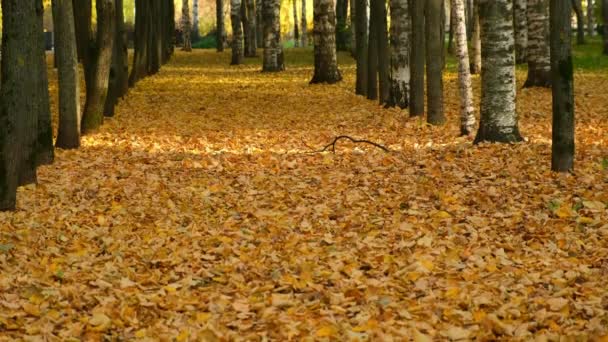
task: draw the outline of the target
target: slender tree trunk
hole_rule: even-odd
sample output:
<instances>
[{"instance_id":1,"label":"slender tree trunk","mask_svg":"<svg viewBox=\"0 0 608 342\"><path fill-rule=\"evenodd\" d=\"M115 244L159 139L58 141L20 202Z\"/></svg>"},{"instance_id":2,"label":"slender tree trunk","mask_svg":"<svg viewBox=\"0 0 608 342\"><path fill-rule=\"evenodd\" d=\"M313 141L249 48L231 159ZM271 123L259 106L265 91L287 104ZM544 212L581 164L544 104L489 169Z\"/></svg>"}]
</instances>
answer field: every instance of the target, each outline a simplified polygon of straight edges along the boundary
<instances>
[{"instance_id":1,"label":"slender tree trunk","mask_svg":"<svg viewBox=\"0 0 608 342\"><path fill-rule=\"evenodd\" d=\"M602 3L603 26L603 37L604 47L603 51L604 55L608 55L608 0L603 0Z\"/></svg>"},{"instance_id":2,"label":"slender tree trunk","mask_svg":"<svg viewBox=\"0 0 608 342\"><path fill-rule=\"evenodd\" d=\"M161 26L162 11L161 0L152 0L152 5L151 7L152 11L150 25L151 34L150 43L151 52L149 54L150 58L148 69L149 70L148 74L151 75L155 74L160 71L160 69L163 63L162 38L163 36ZM191 42L191 38L187 41Z\"/></svg>"},{"instance_id":3,"label":"slender tree trunk","mask_svg":"<svg viewBox=\"0 0 608 342\"><path fill-rule=\"evenodd\" d=\"M370 0L369 30L368 35L368 48L367 71L368 84L367 85L367 99L374 100L378 99L378 34L379 18L378 7L375 3L384 0Z\"/></svg>"},{"instance_id":4,"label":"slender tree trunk","mask_svg":"<svg viewBox=\"0 0 608 342\"><path fill-rule=\"evenodd\" d=\"M455 18L456 53L458 60L458 77L460 96L461 135L468 135L472 134L475 123L474 111L469 59L466 32L464 5L464 0L452 0L452 6L454 6Z\"/></svg>"},{"instance_id":5,"label":"slender tree trunk","mask_svg":"<svg viewBox=\"0 0 608 342\"><path fill-rule=\"evenodd\" d=\"M86 88L86 99L81 129L83 134L91 132L100 127L103 122L104 111L104 107L107 95L109 77L115 31L115 4L114 0L97 0L96 4L97 14L97 30L95 42L91 42L92 49L91 53L90 64L85 64L85 71L89 76L85 77L87 81Z\"/></svg>"},{"instance_id":6,"label":"slender tree trunk","mask_svg":"<svg viewBox=\"0 0 608 342\"><path fill-rule=\"evenodd\" d=\"M425 54L425 21L424 16L425 0L411 0L412 36L411 63L410 101L410 116L420 116L424 115L424 92Z\"/></svg>"},{"instance_id":7,"label":"slender tree trunk","mask_svg":"<svg viewBox=\"0 0 608 342\"><path fill-rule=\"evenodd\" d=\"M193 11L192 32L192 40L196 42L197 41L198 41L200 37L199 26L199 0L193 0Z\"/></svg>"},{"instance_id":8,"label":"slender tree trunk","mask_svg":"<svg viewBox=\"0 0 608 342\"><path fill-rule=\"evenodd\" d=\"M552 170L559 172L573 172L575 148L574 92L573 69L571 47L571 26L570 17L573 5L567 1L559 0L550 0L550 37L552 86L553 110L552 141Z\"/></svg>"},{"instance_id":9,"label":"slender tree trunk","mask_svg":"<svg viewBox=\"0 0 608 342\"><path fill-rule=\"evenodd\" d=\"M357 43L356 60L356 94L360 95L367 96L368 71L367 69L368 47L368 20L366 8L367 6L367 0L356 0L356 8L361 9L356 12L356 39Z\"/></svg>"},{"instance_id":10,"label":"slender tree trunk","mask_svg":"<svg viewBox=\"0 0 608 342\"><path fill-rule=\"evenodd\" d=\"M356 59L356 47L357 43L356 38L356 0L349 0L350 18L350 28L351 42L350 46L351 50L351 56Z\"/></svg>"},{"instance_id":11,"label":"slender tree trunk","mask_svg":"<svg viewBox=\"0 0 608 342\"><path fill-rule=\"evenodd\" d=\"M293 9L292 7L293 13L294 33L294 47L299 47L300 41L299 28L299 24L297 10L297 2L298 1L294 0L292 1Z\"/></svg>"},{"instance_id":12,"label":"slender tree trunk","mask_svg":"<svg viewBox=\"0 0 608 342\"><path fill-rule=\"evenodd\" d=\"M308 45L308 31L307 16L306 1L308 0L300 0L302 1L301 22L301 28L300 32L301 36L301 46L303 47L307 47Z\"/></svg>"},{"instance_id":13,"label":"slender tree trunk","mask_svg":"<svg viewBox=\"0 0 608 342\"><path fill-rule=\"evenodd\" d=\"M148 46L150 38L150 33L148 28L149 24L148 14L149 15L150 0L136 0L135 30L134 39L134 52L133 67L129 79L129 86L133 87L137 81L147 76Z\"/></svg>"},{"instance_id":14,"label":"slender tree trunk","mask_svg":"<svg viewBox=\"0 0 608 342\"><path fill-rule=\"evenodd\" d=\"M517 142L522 140L518 127L518 121L516 109L516 93L515 60L512 10L512 0L479 0L479 10L482 46L483 51L482 56L481 86L482 90L481 98L480 125L475 139L475 143L487 141L504 143Z\"/></svg>"},{"instance_id":15,"label":"slender tree trunk","mask_svg":"<svg viewBox=\"0 0 608 342\"><path fill-rule=\"evenodd\" d=\"M35 99L40 89L36 85L38 77L36 59L38 43L42 35L42 31L37 32L37 1L7 0L1 0L3 15L1 76L2 82L0 107L0 210L14 210L16 205L16 190L18 185L36 182L36 163L37 137L39 114L37 110L39 105Z\"/></svg>"},{"instance_id":16,"label":"slender tree trunk","mask_svg":"<svg viewBox=\"0 0 608 342\"><path fill-rule=\"evenodd\" d=\"M175 24L175 9L173 0L162 0L162 8L161 19L163 31L162 36L162 48L163 52L162 57L162 64L166 64L170 59L174 52ZM127 59L127 51L124 52L125 59ZM127 42L126 35L123 41Z\"/></svg>"},{"instance_id":17,"label":"slender tree trunk","mask_svg":"<svg viewBox=\"0 0 608 342\"><path fill-rule=\"evenodd\" d=\"M374 4L377 6L378 20L378 24L376 27L378 31L378 68L379 90L379 100L380 104L390 104L390 92L391 88L390 75L390 53L388 33L387 12L386 1L384 0L378 1L374 0Z\"/></svg>"},{"instance_id":18,"label":"slender tree trunk","mask_svg":"<svg viewBox=\"0 0 608 342\"><path fill-rule=\"evenodd\" d=\"M240 18L242 26L243 48L243 56L247 56L248 51L250 51L251 47L251 38L248 30L249 16L247 10L247 0L240 0L241 6Z\"/></svg>"},{"instance_id":19,"label":"slender tree trunk","mask_svg":"<svg viewBox=\"0 0 608 342\"><path fill-rule=\"evenodd\" d=\"M482 61L481 56L481 42L480 33L481 31L479 13L479 0L475 0L473 9L474 13L473 17L474 19L472 40L471 44L472 48L472 52L470 58L471 59L470 66L471 74L479 74L481 71L481 65Z\"/></svg>"},{"instance_id":20,"label":"slender tree trunk","mask_svg":"<svg viewBox=\"0 0 608 342\"><path fill-rule=\"evenodd\" d=\"M80 147L80 109L79 80L76 40L72 1L70 0L53 0L52 4L53 10L53 20L55 35L55 48L58 71L59 95L59 121L58 134L56 144L57 148L70 149L74 149Z\"/></svg>"},{"instance_id":21,"label":"slender tree trunk","mask_svg":"<svg viewBox=\"0 0 608 342\"><path fill-rule=\"evenodd\" d=\"M109 117L115 116L115 107L119 98L125 95L128 89L128 52L126 32L124 23L123 0L115 0L116 29L115 34L113 47L112 62L110 70L108 89L108 94L106 100L104 114Z\"/></svg>"},{"instance_id":22,"label":"slender tree trunk","mask_svg":"<svg viewBox=\"0 0 608 342\"><path fill-rule=\"evenodd\" d=\"M595 27L594 29L595 24L594 1L592 0L587 0L587 32L588 36L593 37L595 34Z\"/></svg>"},{"instance_id":23,"label":"slender tree trunk","mask_svg":"<svg viewBox=\"0 0 608 342\"><path fill-rule=\"evenodd\" d=\"M183 40L183 44L182 51L190 52L192 51L191 38L192 27L190 19L189 0L182 0L182 10L181 25Z\"/></svg>"},{"instance_id":24,"label":"slender tree trunk","mask_svg":"<svg viewBox=\"0 0 608 342\"><path fill-rule=\"evenodd\" d=\"M454 3L454 0L450 0L450 11L449 24L448 45L448 52L450 55L454 55L455 51L454 40L455 31L456 29L455 24L456 20L455 16L456 16ZM448 4L447 0L445 3Z\"/></svg>"},{"instance_id":25,"label":"slender tree trunk","mask_svg":"<svg viewBox=\"0 0 608 342\"><path fill-rule=\"evenodd\" d=\"M257 57L257 43L258 45L256 29L257 25L256 23L257 17L256 11L255 0L245 0L247 9L247 26L243 29L249 32L249 45L246 47L245 54L246 57Z\"/></svg>"},{"instance_id":26,"label":"slender tree trunk","mask_svg":"<svg viewBox=\"0 0 608 342\"><path fill-rule=\"evenodd\" d=\"M313 17L314 23L313 33L314 38L314 74L310 83L327 83L332 84L341 81L342 77L338 68L337 62L335 24L336 21L333 6L332 0L313 0L314 13Z\"/></svg>"},{"instance_id":27,"label":"slender tree trunk","mask_svg":"<svg viewBox=\"0 0 608 342\"><path fill-rule=\"evenodd\" d=\"M216 35L217 51L220 52L224 51L225 36L224 9L224 4L223 0L216 0Z\"/></svg>"},{"instance_id":28,"label":"slender tree trunk","mask_svg":"<svg viewBox=\"0 0 608 342\"><path fill-rule=\"evenodd\" d=\"M390 0L390 7L391 23L390 27L391 67L391 99L389 103L392 106L397 106L402 109L407 108L409 99L410 74L411 24L409 12L409 0Z\"/></svg>"},{"instance_id":29,"label":"slender tree trunk","mask_svg":"<svg viewBox=\"0 0 608 342\"><path fill-rule=\"evenodd\" d=\"M268 72L284 71L284 59L280 36L280 0L263 0L264 37L263 71Z\"/></svg>"},{"instance_id":30,"label":"slender tree trunk","mask_svg":"<svg viewBox=\"0 0 608 342\"><path fill-rule=\"evenodd\" d=\"M34 0L36 7L34 25L33 29L35 33L34 38L35 47L33 51L31 67L35 70L35 75L39 76L34 78L37 96L30 99L36 106L35 112L38 113L38 117L35 158L36 162L36 166L51 164L54 159L54 154L53 133L51 121L50 102L48 87L48 79L44 37L42 32L44 32L43 25L43 21L44 9L42 0Z\"/></svg>"},{"instance_id":31,"label":"slender tree trunk","mask_svg":"<svg viewBox=\"0 0 608 342\"><path fill-rule=\"evenodd\" d=\"M243 60L243 33L241 23L241 0L231 0L230 4L231 6L231 15L232 35L233 33L231 48L232 46L232 58L231 65L238 65L242 64Z\"/></svg>"},{"instance_id":32,"label":"slender tree trunk","mask_svg":"<svg viewBox=\"0 0 608 342\"><path fill-rule=\"evenodd\" d=\"M527 0L514 0L514 21L515 39L516 59L516 63L519 64L526 63L527 59L526 57L526 53L528 41L528 31L526 15L527 11Z\"/></svg>"},{"instance_id":33,"label":"slender tree trunk","mask_svg":"<svg viewBox=\"0 0 608 342\"><path fill-rule=\"evenodd\" d=\"M255 0L256 2L256 32L256 36L257 46L263 46L263 25L264 21L262 17L263 8L263 4L262 0Z\"/></svg>"},{"instance_id":34,"label":"slender tree trunk","mask_svg":"<svg viewBox=\"0 0 608 342\"><path fill-rule=\"evenodd\" d=\"M337 0L336 3L336 43L338 51L346 51L348 47L348 35L347 26L348 4L348 0Z\"/></svg>"},{"instance_id":35,"label":"slender tree trunk","mask_svg":"<svg viewBox=\"0 0 608 342\"><path fill-rule=\"evenodd\" d=\"M580 45L585 44L585 39L584 34L585 36L584 19L584 14L581 0L571 0L573 9L574 9L576 15L577 23L577 44Z\"/></svg>"},{"instance_id":36,"label":"slender tree trunk","mask_svg":"<svg viewBox=\"0 0 608 342\"><path fill-rule=\"evenodd\" d=\"M88 0L73 0L73 5L75 21L75 26L78 57L79 61L84 61L85 57L88 53L89 43L91 41L92 33L91 21L92 15L92 1Z\"/></svg>"},{"instance_id":37,"label":"slender tree trunk","mask_svg":"<svg viewBox=\"0 0 608 342\"><path fill-rule=\"evenodd\" d=\"M523 87L551 87L550 68L549 31L548 0L528 0L527 9L528 35L528 49L527 53L528 63L528 77Z\"/></svg>"},{"instance_id":38,"label":"slender tree trunk","mask_svg":"<svg viewBox=\"0 0 608 342\"><path fill-rule=\"evenodd\" d=\"M441 16L443 5L443 0L426 0L425 17L426 51L427 101L428 112L427 117L427 122L433 125L440 125L446 121L443 110L443 79L442 74L443 64L440 57L444 48L443 42L440 31L442 24Z\"/></svg>"}]
</instances>

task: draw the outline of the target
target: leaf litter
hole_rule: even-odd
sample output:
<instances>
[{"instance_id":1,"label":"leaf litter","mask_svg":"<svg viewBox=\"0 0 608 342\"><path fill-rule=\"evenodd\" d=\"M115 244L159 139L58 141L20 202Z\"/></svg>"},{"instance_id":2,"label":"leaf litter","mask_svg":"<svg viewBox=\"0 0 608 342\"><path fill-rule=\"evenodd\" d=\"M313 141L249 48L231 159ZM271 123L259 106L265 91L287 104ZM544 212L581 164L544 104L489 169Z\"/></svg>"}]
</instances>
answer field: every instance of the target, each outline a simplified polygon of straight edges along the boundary
<instances>
[{"instance_id":1,"label":"leaf litter","mask_svg":"<svg viewBox=\"0 0 608 342\"><path fill-rule=\"evenodd\" d=\"M18 211L0 214L0 340L97 340L106 339L200 341L249 340L397 340L543 339L556 341L563 337L604 341L608 334L608 171L605 165L608 157L608 111L602 100L606 90L605 75L577 73L577 157L574 177L550 173L550 91L543 89L520 90L518 101L521 128L528 142L512 145L471 145L472 138L458 138L458 101L455 74L446 74L446 127L431 127L395 109L385 109L354 94L354 64L340 55L345 81L338 85L308 85L312 67L300 62L308 52L287 50L288 70L278 74L260 74L258 59L240 67L228 67L229 55L210 52L179 53L158 75L139 82L98 133L83 137L83 147L76 151L58 151L55 164L39 169L39 185L20 188ZM341 142L334 153L306 153L327 145L335 137L343 134L380 143L392 150L388 153L371 146ZM56 106L56 76L51 74L53 102Z\"/></svg>"}]
</instances>

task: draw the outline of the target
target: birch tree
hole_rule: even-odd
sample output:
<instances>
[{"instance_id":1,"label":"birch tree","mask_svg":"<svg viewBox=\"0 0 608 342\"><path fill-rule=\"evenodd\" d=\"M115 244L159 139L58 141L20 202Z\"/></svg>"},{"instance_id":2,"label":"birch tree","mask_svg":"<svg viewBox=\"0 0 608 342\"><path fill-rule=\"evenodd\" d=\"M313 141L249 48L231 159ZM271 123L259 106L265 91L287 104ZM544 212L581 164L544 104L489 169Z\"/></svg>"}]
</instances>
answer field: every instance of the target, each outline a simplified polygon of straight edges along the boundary
<instances>
[{"instance_id":1,"label":"birch tree","mask_svg":"<svg viewBox=\"0 0 608 342\"><path fill-rule=\"evenodd\" d=\"M268 72L284 71L284 59L280 36L280 0L263 0L263 13L262 17L264 21L264 40L263 71Z\"/></svg>"},{"instance_id":2,"label":"birch tree","mask_svg":"<svg viewBox=\"0 0 608 342\"><path fill-rule=\"evenodd\" d=\"M474 13L473 16L473 28L471 45L470 68L471 74L479 74L481 71L481 66L482 62L481 57L481 43L480 30L481 32L479 13L479 0L475 0L473 8Z\"/></svg>"},{"instance_id":3,"label":"birch tree","mask_svg":"<svg viewBox=\"0 0 608 342\"><path fill-rule=\"evenodd\" d=\"M232 56L231 65L238 65L242 64L243 58L243 34L241 22L241 0L231 0L230 4L231 8L231 12L230 19L231 17L232 34L232 44L231 42Z\"/></svg>"},{"instance_id":4,"label":"birch tree","mask_svg":"<svg viewBox=\"0 0 608 342\"><path fill-rule=\"evenodd\" d=\"M390 11L391 19L390 32L391 64L391 80L390 99L389 104L393 106L397 106L402 109L408 107L410 79L410 52L411 20L409 14L409 0L390 0Z\"/></svg>"},{"instance_id":5,"label":"birch tree","mask_svg":"<svg viewBox=\"0 0 608 342\"><path fill-rule=\"evenodd\" d=\"M468 50L465 19L465 9L463 0L452 0L452 4L455 13L454 20L455 35L456 41L456 53L458 60L458 77L460 96L461 135L471 135L475 124L475 119L473 105L473 100Z\"/></svg>"},{"instance_id":6,"label":"birch tree","mask_svg":"<svg viewBox=\"0 0 608 342\"><path fill-rule=\"evenodd\" d=\"M424 114L424 98L425 94L424 85L425 59L425 23L424 16L425 0L410 0L410 8L412 24L412 39L411 60L410 64L411 68L410 91L410 116L420 116Z\"/></svg>"},{"instance_id":7,"label":"birch tree","mask_svg":"<svg viewBox=\"0 0 608 342\"><path fill-rule=\"evenodd\" d=\"M55 29L55 55L57 62L59 93L59 118L58 133L56 143L57 147L65 149L74 149L80 147L80 121L81 117L80 110L79 79L75 29L74 24L73 8L71 0L53 0L52 4L54 31Z\"/></svg>"},{"instance_id":8,"label":"birch tree","mask_svg":"<svg viewBox=\"0 0 608 342\"><path fill-rule=\"evenodd\" d=\"M523 87L550 87L551 83L550 72L550 66L549 33L548 0L528 0L527 7L528 39L527 57L528 65L528 77Z\"/></svg>"},{"instance_id":9,"label":"birch tree","mask_svg":"<svg viewBox=\"0 0 608 342\"><path fill-rule=\"evenodd\" d=\"M307 47L308 45L308 32L306 6L306 1L308 0L301 0L302 4L301 19L301 28L300 32L301 36L301 46L303 47Z\"/></svg>"},{"instance_id":10,"label":"birch tree","mask_svg":"<svg viewBox=\"0 0 608 342\"><path fill-rule=\"evenodd\" d=\"M294 31L294 47L299 47L300 43L299 24L297 10L297 2L296 0L292 0L293 9L293 19L294 27L293 25Z\"/></svg>"},{"instance_id":11,"label":"birch tree","mask_svg":"<svg viewBox=\"0 0 608 342\"><path fill-rule=\"evenodd\" d=\"M573 70L571 46L571 28L570 17L572 6L571 2L560 0L550 0L550 39L551 61L553 122L552 127L552 160L551 167L553 171L562 172L573 172L575 147L574 91Z\"/></svg>"},{"instance_id":12,"label":"birch tree","mask_svg":"<svg viewBox=\"0 0 608 342\"><path fill-rule=\"evenodd\" d=\"M199 25L199 0L193 0L193 11L192 18L193 16L192 25L192 39L196 42L200 38Z\"/></svg>"},{"instance_id":13,"label":"birch tree","mask_svg":"<svg viewBox=\"0 0 608 342\"><path fill-rule=\"evenodd\" d=\"M522 140L518 127L518 121L516 109L516 88L514 43L512 9L512 0L479 0L479 14L480 18L482 49L481 94L480 125L475 139L475 143L487 141L504 143L517 142Z\"/></svg>"},{"instance_id":14,"label":"birch tree","mask_svg":"<svg viewBox=\"0 0 608 342\"><path fill-rule=\"evenodd\" d=\"M595 23L594 2L593 0L587 0L587 32L588 36L593 37L595 34L595 27L594 29Z\"/></svg>"},{"instance_id":15,"label":"birch tree","mask_svg":"<svg viewBox=\"0 0 608 342\"><path fill-rule=\"evenodd\" d=\"M182 9L181 24L183 43L182 51L188 52L192 51L191 38L192 27L190 19L189 0L182 0Z\"/></svg>"},{"instance_id":16,"label":"birch tree","mask_svg":"<svg viewBox=\"0 0 608 342\"><path fill-rule=\"evenodd\" d=\"M224 14L224 0L216 0L216 42L217 46L216 48L218 52L224 52L225 35L226 37Z\"/></svg>"},{"instance_id":17,"label":"birch tree","mask_svg":"<svg viewBox=\"0 0 608 342\"><path fill-rule=\"evenodd\" d=\"M331 0L313 0L313 15L314 25L313 29L314 51L314 74L310 83L327 83L332 84L341 81L342 77L338 68L336 48L336 21L333 3Z\"/></svg>"},{"instance_id":18,"label":"birch tree","mask_svg":"<svg viewBox=\"0 0 608 342\"><path fill-rule=\"evenodd\" d=\"M526 62L526 54L528 39L528 32L526 15L527 4L527 0L514 0L514 20L515 40L516 62L517 64L521 64Z\"/></svg>"}]
</instances>

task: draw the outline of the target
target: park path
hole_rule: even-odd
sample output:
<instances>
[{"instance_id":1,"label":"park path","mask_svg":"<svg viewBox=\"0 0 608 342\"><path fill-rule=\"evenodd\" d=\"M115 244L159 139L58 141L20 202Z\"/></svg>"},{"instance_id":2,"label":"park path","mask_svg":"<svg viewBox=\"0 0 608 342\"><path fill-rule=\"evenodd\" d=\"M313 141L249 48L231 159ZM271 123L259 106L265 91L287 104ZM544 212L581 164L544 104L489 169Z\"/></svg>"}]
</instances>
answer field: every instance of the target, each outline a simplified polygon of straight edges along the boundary
<instances>
[{"instance_id":1,"label":"park path","mask_svg":"<svg viewBox=\"0 0 608 342\"><path fill-rule=\"evenodd\" d=\"M121 339L232 340L278 340L314 338L402 340L420 333L436 339L451 337L495 339L521 334L587 332L593 337L607 333L605 308L607 243L606 213L598 209L608 190L600 159L607 149L605 108L596 105L601 97L601 79L588 74L579 89L587 101L581 103L579 153L576 179L551 175L548 171L549 91L532 89L521 94L522 130L530 140L527 144L471 147L470 138L458 138L456 83L453 73L446 76L448 126L435 129L394 109L386 110L352 93L354 72L353 61L341 55L344 82L338 85L307 85L312 72L310 52L287 51L287 71L275 74L260 74L258 59L238 67L229 67L229 54L210 52L179 53L159 74L141 81L119 105L116 117L108 120L99 132L84 138L81 150L57 152L57 162L40 170L40 185L20 189L18 212L0 214L0 243L12 245L9 253L0 253L0 340L28 334L94 340L106 335ZM390 154L373 147L340 142L336 153L306 153L323 146L340 134L377 141L394 150ZM562 202L572 206L576 197L590 201L579 215L560 208Z\"/></svg>"}]
</instances>

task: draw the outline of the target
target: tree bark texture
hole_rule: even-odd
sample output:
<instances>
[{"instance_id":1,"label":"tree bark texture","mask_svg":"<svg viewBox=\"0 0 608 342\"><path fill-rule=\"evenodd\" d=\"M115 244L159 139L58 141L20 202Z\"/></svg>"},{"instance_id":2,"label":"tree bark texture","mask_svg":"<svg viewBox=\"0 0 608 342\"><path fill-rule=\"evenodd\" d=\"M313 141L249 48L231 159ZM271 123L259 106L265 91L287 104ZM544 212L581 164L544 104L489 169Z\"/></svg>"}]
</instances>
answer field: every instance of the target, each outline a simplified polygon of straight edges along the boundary
<instances>
[{"instance_id":1,"label":"tree bark texture","mask_svg":"<svg viewBox=\"0 0 608 342\"><path fill-rule=\"evenodd\" d=\"M465 11L464 0L452 0L452 6L454 6L455 18L454 16L455 23L456 53L458 60L458 78L460 99L461 135L471 135L475 125L475 119L473 103L473 99L469 61L465 19Z\"/></svg>"},{"instance_id":2,"label":"tree bark texture","mask_svg":"<svg viewBox=\"0 0 608 342\"><path fill-rule=\"evenodd\" d=\"M528 67L528 77L523 87L550 87L551 83L550 70L549 30L548 4L548 0L528 0L527 7L528 37L528 47L527 51Z\"/></svg>"},{"instance_id":3,"label":"tree bark texture","mask_svg":"<svg viewBox=\"0 0 608 342\"><path fill-rule=\"evenodd\" d=\"M403 109L408 107L409 99L410 75L410 60L411 38L411 19L409 13L409 0L390 0L390 7L391 22L390 29L391 65L391 94L389 104Z\"/></svg>"},{"instance_id":4,"label":"tree bark texture","mask_svg":"<svg viewBox=\"0 0 608 342\"><path fill-rule=\"evenodd\" d=\"M526 57L526 53L528 40L528 33L526 12L527 6L527 0L514 0L514 21L515 39L516 61L517 64L521 64L527 61Z\"/></svg>"},{"instance_id":5,"label":"tree bark texture","mask_svg":"<svg viewBox=\"0 0 608 342\"><path fill-rule=\"evenodd\" d=\"M412 39L411 60L410 101L410 116L420 116L424 115L425 86L424 82L425 64L425 21L424 16L425 0L411 0Z\"/></svg>"},{"instance_id":6,"label":"tree bark texture","mask_svg":"<svg viewBox=\"0 0 608 342\"><path fill-rule=\"evenodd\" d=\"M471 59L470 66L471 74L479 74L481 71L481 65L482 61L481 54L481 43L480 30L481 32L479 13L479 0L474 0L473 30L472 35L471 45L472 49L470 59Z\"/></svg>"},{"instance_id":7,"label":"tree bark texture","mask_svg":"<svg viewBox=\"0 0 608 342\"><path fill-rule=\"evenodd\" d=\"M181 30L182 29L183 44L182 51L188 52L192 51L191 38L192 27L190 17L189 0L183 0L182 3Z\"/></svg>"},{"instance_id":8,"label":"tree bark texture","mask_svg":"<svg viewBox=\"0 0 608 342\"><path fill-rule=\"evenodd\" d=\"M232 44L231 42L232 56L231 65L238 65L242 64L243 60L243 35L241 19L241 0L231 0L230 4L231 8L231 16L230 14L232 29Z\"/></svg>"},{"instance_id":9,"label":"tree bark texture","mask_svg":"<svg viewBox=\"0 0 608 342\"><path fill-rule=\"evenodd\" d=\"M308 31L307 18L306 1L308 0L301 0L302 4L301 19L301 28L300 32L301 38L301 46L303 47L307 47L308 45Z\"/></svg>"},{"instance_id":10,"label":"tree bark texture","mask_svg":"<svg viewBox=\"0 0 608 342\"><path fill-rule=\"evenodd\" d=\"M427 0L425 10L426 55L427 96L427 106L428 110L427 117L427 122L433 125L439 125L445 123L445 119L443 107L443 78L442 73L443 69L442 54L444 49L444 45L441 33L441 28L442 24L441 15L443 7L443 0Z\"/></svg>"},{"instance_id":11,"label":"tree bark texture","mask_svg":"<svg viewBox=\"0 0 608 342\"><path fill-rule=\"evenodd\" d=\"M263 72L275 72L284 70L284 58L280 34L280 0L263 0L263 9L264 31L264 44L263 67Z\"/></svg>"},{"instance_id":12,"label":"tree bark texture","mask_svg":"<svg viewBox=\"0 0 608 342\"><path fill-rule=\"evenodd\" d=\"M225 37L226 35L225 31L224 8L224 0L216 0L216 40L217 48L216 46L218 52L224 52Z\"/></svg>"},{"instance_id":13,"label":"tree bark texture","mask_svg":"<svg viewBox=\"0 0 608 342\"><path fill-rule=\"evenodd\" d=\"M573 9L574 9L576 15L577 21L577 44L581 45L586 43L585 42L585 22L583 9L581 0L571 0Z\"/></svg>"},{"instance_id":14,"label":"tree bark texture","mask_svg":"<svg viewBox=\"0 0 608 342\"><path fill-rule=\"evenodd\" d=\"M367 5L367 0L356 0L356 8L363 9L356 12L356 39L357 43L356 58L356 94L360 95L367 96L368 70L367 71L368 45L368 18L366 9Z\"/></svg>"},{"instance_id":15,"label":"tree bark texture","mask_svg":"<svg viewBox=\"0 0 608 342\"><path fill-rule=\"evenodd\" d=\"M338 68L336 46L335 22L336 22L333 5L333 1L329 0L313 0L313 14L314 25L313 29L314 51L314 74L310 83L327 83L331 84L336 83L342 80L341 74Z\"/></svg>"},{"instance_id":16,"label":"tree bark texture","mask_svg":"<svg viewBox=\"0 0 608 342\"><path fill-rule=\"evenodd\" d=\"M348 0L336 0L336 22L335 26L336 44L338 51L346 51L348 48L348 37L349 33L347 27L348 5Z\"/></svg>"}]
</instances>

